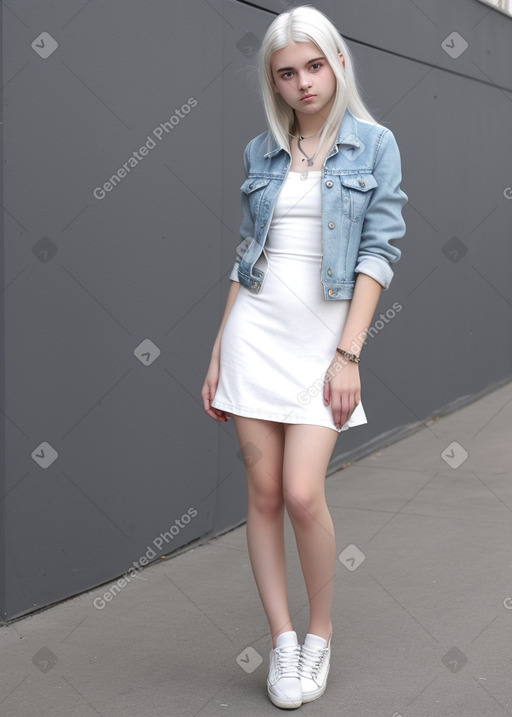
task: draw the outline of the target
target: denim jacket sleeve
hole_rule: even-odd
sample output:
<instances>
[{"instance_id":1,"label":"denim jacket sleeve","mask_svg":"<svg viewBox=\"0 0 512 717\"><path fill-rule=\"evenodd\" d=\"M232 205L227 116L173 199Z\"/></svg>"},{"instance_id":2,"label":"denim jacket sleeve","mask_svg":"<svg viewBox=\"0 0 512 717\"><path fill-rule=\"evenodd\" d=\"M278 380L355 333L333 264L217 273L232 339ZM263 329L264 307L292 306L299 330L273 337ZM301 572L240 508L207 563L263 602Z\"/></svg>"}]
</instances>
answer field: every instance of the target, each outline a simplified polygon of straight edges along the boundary
<instances>
[{"instance_id":1,"label":"denim jacket sleeve","mask_svg":"<svg viewBox=\"0 0 512 717\"><path fill-rule=\"evenodd\" d=\"M242 240L236 248L236 257L229 279L235 281L239 282L238 273L238 266L242 257L252 240L250 235L253 231L253 221L251 215L248 198L245 192L241 191L241 214L242 216L240 228L240 235ZM243 161L245 172L245 178L248 178L249 168L249 158L251 141L246 146L243 155Z\"/></svg>"},{"instance_id":2,"label":"denim jacket sleeve","mask_svg":"<svg viewBox=\"0 0 512 717\"><path fill-rule=\"evenodd\" d=\"M399 148L392 132L386 127L378 148L373 173L379 185L374 189L364 217L355 272L369 275L387 289L393 276L391 265L400 259L401 251L392 242L404 236L406 226L401 211L409 198L400 188L401 178L401 164Z\"/></svg>"}]
</instances>

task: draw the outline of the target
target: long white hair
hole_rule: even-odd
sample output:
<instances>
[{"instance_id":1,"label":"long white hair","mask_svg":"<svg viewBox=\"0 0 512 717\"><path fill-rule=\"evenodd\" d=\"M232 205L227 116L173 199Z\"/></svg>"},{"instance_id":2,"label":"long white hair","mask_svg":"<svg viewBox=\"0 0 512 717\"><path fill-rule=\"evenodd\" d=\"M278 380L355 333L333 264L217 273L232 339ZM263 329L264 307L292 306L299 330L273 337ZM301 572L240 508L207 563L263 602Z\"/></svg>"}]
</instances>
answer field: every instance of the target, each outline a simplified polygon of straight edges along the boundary
<instances>
[{"instance_id":1,"label":"long white hair","mask_svg":"<svg viewBox=\"0 0 512 717\"><path fill-rule=\"evenodd\" d=\"M289 150L289 136L295 120L295 113L279 94L275 93L272 83L271 56L275 51L285 48L291 41L314 43L325 57L336 77L336 89L334 103L319 137L319 148L327 137L337 131L347 108L358 118L374 123L378 122L369 112L360 95L354 71L351 53L345 41L327 16L313 6L300 6L278 15L268 28L259 51L259 76L265 112L269 128L277 143L284 149ZM338 56L340 52L344 55L345 65L343 68Z\"/></svg>"}]
</instances>

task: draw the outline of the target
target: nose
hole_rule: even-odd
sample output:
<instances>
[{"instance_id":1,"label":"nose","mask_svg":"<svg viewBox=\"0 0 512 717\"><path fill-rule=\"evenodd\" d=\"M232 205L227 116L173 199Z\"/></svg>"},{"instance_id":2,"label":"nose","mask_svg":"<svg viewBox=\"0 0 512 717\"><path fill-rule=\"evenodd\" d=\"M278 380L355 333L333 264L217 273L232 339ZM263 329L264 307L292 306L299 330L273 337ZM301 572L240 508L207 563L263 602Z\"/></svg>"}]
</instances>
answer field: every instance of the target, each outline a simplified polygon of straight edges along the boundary
<instances>
[{"instance_id":1,"label":"nose","mask_svg":"<svg viewBox=\"0 0 512 717\"><path fill-rule=\"evenodd\" d=\"M299 74L299 85L300 89L306 89L310 87L311 85L311 81L310 76L306 73L303 73Z\"/></svg>"}]
</instances>

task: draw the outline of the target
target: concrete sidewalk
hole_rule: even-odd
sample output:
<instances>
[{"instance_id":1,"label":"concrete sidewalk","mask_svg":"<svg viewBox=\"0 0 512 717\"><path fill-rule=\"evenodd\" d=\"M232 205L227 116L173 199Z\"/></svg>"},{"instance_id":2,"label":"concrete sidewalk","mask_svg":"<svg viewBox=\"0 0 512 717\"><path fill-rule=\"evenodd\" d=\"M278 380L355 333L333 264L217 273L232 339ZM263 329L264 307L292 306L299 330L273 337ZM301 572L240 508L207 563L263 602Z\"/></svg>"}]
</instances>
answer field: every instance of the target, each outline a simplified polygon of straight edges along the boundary
<instances>
[{"instance_id":1,"label":"concrete sidewalk","mask_svg":"<svg viewBox=\"0 0 512 717\"><path fill-rule=\"evenodd\" d=\"M336 530L339 559L336 570L331 670L327 690L321 699L288 713L359 717L499 717L512 714L512 382L468 406L438 420L402 440L327 477L327 495ZM4 717L207 717L283 714L265 696L270 641L266 620L255 587L246 549L245 525L201 546L143 570L108 603L102 597L109 589L108 584L0 629L0 714ZM300 641L307 627L308 608L291 525L286 521L290 606Z\"/></svg>"}]
</instances>

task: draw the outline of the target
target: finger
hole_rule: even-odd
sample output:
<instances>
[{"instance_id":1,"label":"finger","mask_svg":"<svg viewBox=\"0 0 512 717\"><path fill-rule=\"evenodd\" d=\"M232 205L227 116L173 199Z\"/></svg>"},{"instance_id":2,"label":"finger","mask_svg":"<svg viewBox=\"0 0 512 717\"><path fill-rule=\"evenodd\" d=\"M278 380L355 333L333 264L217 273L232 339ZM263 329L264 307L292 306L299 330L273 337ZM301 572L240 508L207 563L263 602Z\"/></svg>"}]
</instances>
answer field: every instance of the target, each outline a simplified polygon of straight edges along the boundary
<instances>
[{"instance_id":1,"label":"finger","mask_svg":"<svg viewBox=\"0 0 512 717\"><path fill-rule=\"evenodd\" d=\"M331 397L330 384L327 378L324 382L323 392L323 396L325 405L329 405Z\"/></svg>"},{"instance_id":2,"label":"finger","mask_svg":"<svg viewBox=\"0 0 512 717\"><path fill-rule=\"evenodd\" d=\"M340 423L341 419L341 405L340 398L339 394L331 395L331 406L333 421L336 427L340 428L342 424Z\"/></svg>"},{"instance_id":3,"label":"finger","mask_svg":"<svg viewBox=\"0 0 512 717\"><path fill-rule=\"evenodd\" d=\"M345 403L346 414L344 418L344 422L347 422L351 416L354 410L356 405L355 400L355 394L351 394L347 396L346 405Z\"/></svg>"},{"instance_id":4,"label":"finger","mask_svg":"<svg viewBox=\"0 0 512 717\"><path fill-rule=\"evenodd\" d=\"M341 396L340 408L340 412L339 425L340 428L345 424L347 419L346 415L347 411L346 406L346 401L345 397Z\"/></svg>"},{"instance_id":5,"label":"finger","mask_svg":"<svg viewBox=\"0 0 512 717\"><path fill-rule=\"evenodd\" d=\"M208 383L204 387L202 393L204 411L208 411L211 407L211 402L216 392L216 387Z\"/></svg>"},{"instance_id":6,"label":"finger","mask_svg":"<svg viewBox=\"0 0 512 717\"><path fill-rule=\"evenodd\" d=\"M342 404L341 417L342 425L344 425L349 419L353 409L353 394L344 394L342 398Z\"/></svg>"},{"instance_id":7,"label":"finger","mask_svg":"<svg viewBox=\"0 0 512 717\"><path fill-rule=\"evenodd\" d=\"M205 411L207 412L211 407L211 403L209 395L208 394L203 396L203 406Z\"/></svg>"},{"instance_id":8,"label":"finger","mask_svg":"<svg viewBox=\"0 0 512 717\"><path fill-rule=\"evenodd\" d=\"M217 419L223 422L227 422L228 421L228 417L226 413L222 410L214 408L210 409L213 411Z\"/></svg>"},{"instance_id":9,"label":"finger","mask_svg":"<svg viewBox=\"0 0 512 717\"><path fill-rule=\"evenodd\" d=\"M209 400L206 395L202 393L201 395L202 397L203 407L206 412L209 408Z\"/></svg>"},{"instance_id":10,"label":"finger","mask_svg":"<svg viewBox=\"0 0 512 717\"><path fill-rule=\"evenodd\" d=\"M219 422L226 422L229 420L224 412L214 408L209 408L211 409L206 410L206 414L210 417Z\"/></svg>"}]
</instances>

